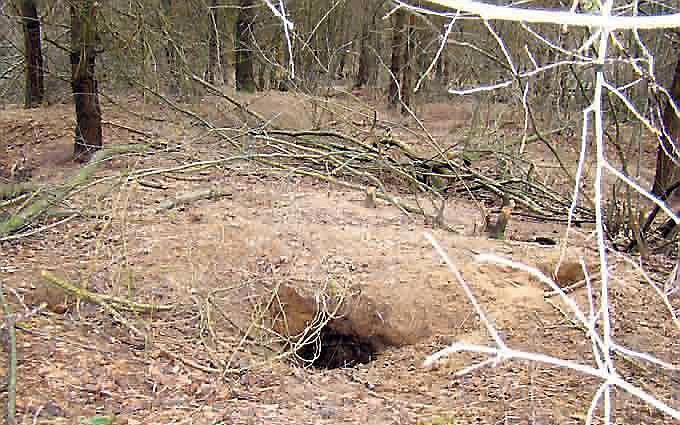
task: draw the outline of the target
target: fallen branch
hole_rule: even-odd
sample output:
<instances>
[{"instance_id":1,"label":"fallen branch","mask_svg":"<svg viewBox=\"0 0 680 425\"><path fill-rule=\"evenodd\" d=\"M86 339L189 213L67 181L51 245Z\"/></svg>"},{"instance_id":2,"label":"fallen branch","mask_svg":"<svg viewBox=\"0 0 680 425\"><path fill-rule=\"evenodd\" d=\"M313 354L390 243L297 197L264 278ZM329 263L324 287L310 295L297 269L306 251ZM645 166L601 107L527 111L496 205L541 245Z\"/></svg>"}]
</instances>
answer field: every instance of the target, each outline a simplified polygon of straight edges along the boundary
<instances>
[{"instance_id":1,"label":"fallen branch","mask_svg":"<svg viewBox=\"0 0 680 425\"><path fill-rule=\"evenodd\" d=\"M30 193L38 190L38 185L28 182L23 183L12 183L4 184L0 185L0 200L10 200L19 196L23 194Z\"/></svg>"},{"instance_id":2,"label":"fallen branch","mask_svg":"<svg viewBox=\"0 0 680 425\"><path fill-rule=\"evenodd\" d=\"M139 303L107 295L98 294L77 286L69 282L59 278L47 271L42 271L40 275L50 283L60 288L69 294L86 301L99 305L109 304L114 305L125 310L138 312L142 313L158 311L168 311L174 309L174 305L163 305Z\"/></svg>"},{"instance_id":3,"label":"fallen branch","mask_svg":"<svg viewBox=\"0 0 680 425\"><path fill-rule=\"evenodd\" d=\"M134 134L137 134L146 138L152 138L153 136L152 134L121 124L110 121L102 121L102 125L109 125L113 127L117 128L130 132Z\"/></svg>"},{"instance_id":4,"label":"fallen branch","mask_svg":"<svg viewBox=\"0 0 680 425\"><path fill-rule=\"evenodd\" d=\"M341 180L318 172L306 170L271 161L260 159L259 162L275 167L285 169L300 175L312 177L335 184L339 186L367 193L368 187ZM418 207L405 203L397 198L392 196L385 192L381 192L375 191L374 196L390 203L403 212L408 213L412 213L421 215L432 223L435 223L446 230L455 233L459 232L453 228L441 222L441 218L439 214L435 215L428 214Z\"/></svg>"},{"instance_id":5,"label":"fallen branch","mask_svg":"<svg viewBox=\"0 0 680 425\"><path fill-rule=\"evenodd\" d=\"M68 293L87 301L100 306L118 322L128 328L137 336L143 338L147 343L149 340L148 335L144 332L140 330L119 313L114 306L131 311L141 312L164 311L172 310L175 306L169 305L142 304L106 295L96 294L83 288L80 288L68 282L58 278L46 271L42 271L41 276L51 283L59 287ZM215 373L220 371L210 367L204 366L194 361L178 355L159 345L160 352L170 358L178 361L188 366L207 373Z\"/></svg>"},{"instance_id":6,"label":"fallen branch","mask_svg":"<svg viewBox=\"0 0 680 425\"><path fill-rule=\"evenodd\" d=\"M225 99L233 105L240 111L255 118L258 122L258 124L262 124L267 122L268 120L256 112L248 108L242 103L229 96L217 87L194 74L191 74L191 78L195 81L202 85L214 94Z\"/></svg>"},{"instance_id":7,"label":"fallen branch","mask_svg":"<svg viewBox=\"0 0 680 425\"><path fill-rule=\"evenodd\" d=\"M122 145L120 146L113 146L99 151L92 158L78 173L70 178L59 188L37 195L35 200L22 208L16 213L4 221L0 222L0 237L5 237L23 228L45 212L54 205L59 203L65 199L72 191L80 186L85 184L91 179L101 163L116 155L131 153L138 153L145 152L149 149L143 145Z\"/></svg>"},{"instance_id":8,"label":"fallen branch","mask_svg":"<svg viewBox=\"0 0 680 425\"><path fill-rule=\"evenodd\" d=\"M167 210L186 204L192 203L199 200L208 199L216 199L224 197L231 197L233 193L217 188L207 188L209 189L204 189L179 195L173 198L167 199L161 202L156 210L156 212Z\"/></svg>"},{"instance_id":9,"label":"fallen branch","mask_svg":"<svg viewBox=\"0 0 680 425\"><path fill-rule=\"evenodd\" d=\"M72 220L78 216L77 214L73 214L63 219L58 221L26 232L14 234L12 235L0 238L0 242L9 241L31 236L41 233L46 230L53 228L66 223Z\"/></svg>"},{"instance_id":10,"label":"fallen branch","mask_svg":"<svg viewBox=\"0 0 680 425\"><path fill-rule=\"evenodd\" d=\"M196 121L239 150L245 147L237 139L245 137L255 141L244 158L297 174L312 177L364 192L367 184L381 188L376 196L387 200L405 213L425 214L419 205L411 207L388 195L387 182L400 185L389 190L397 192L405 187L416 197L427 196L438 213L428 218L437 223L442 221L441 209L445 192L456 192L458 187L465 187L466 192L471 196L470 186L501 196L506 195L537 218L561 222L566 221L571 201L567 196L559 193L535 180L523 170L512 170L509 174L526 176L500 182L498 170L488 172L474 167L465 161L454 158L441 149L433 138L428 136L438 154L431 156L394 137L389 127L378 132L375 126L368 132L362 129L346 132L335 129L303 130L285 130L272 125L269 118L258 114L238 99L234 98L197 76L191 75L191 79L205 87L212 93L225 99L244 115L243 120L254 124L236 136L223 130L212 121L178 105L150 88L140 84L143 89L157 96L175 110ZM594 221L594 214L591 208L577 207L575 221L584 222ZM276 160L261 161L262 157L281 154ZM175 204L166 203L160 209L174 208ZM548 132L552 134L564 130L560 128ZM428 135L423 126L422 131Z\"/></svg>"}]
</instances>

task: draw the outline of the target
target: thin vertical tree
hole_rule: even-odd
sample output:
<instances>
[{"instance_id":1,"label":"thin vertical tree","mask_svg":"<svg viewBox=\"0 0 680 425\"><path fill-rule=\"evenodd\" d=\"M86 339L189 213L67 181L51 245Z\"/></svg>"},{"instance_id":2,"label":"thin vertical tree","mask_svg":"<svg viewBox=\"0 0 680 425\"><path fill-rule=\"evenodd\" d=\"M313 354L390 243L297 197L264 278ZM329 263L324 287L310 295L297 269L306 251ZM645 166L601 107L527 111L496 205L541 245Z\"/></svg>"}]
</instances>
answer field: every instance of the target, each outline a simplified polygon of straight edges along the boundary
<instances>
[{"instance_id":1,"label":"thin vertical tree","mask_svg":"<svg viewBox=\"0 0 680 425\"><path fill-rule=\"evenodd\" d=\"M360 88L368 83L370 73L369 54L370 30L372 21L371 20L373 17L366 15L363 18L362 29L359 44L359 48L358 69L356 79L354 85L355 88Z\"/></svg>"},{"instance_id":2,"label":"thin vertical tree","mask_svg":"<svg viewBox=\"0 0 680 425\"><path fill-rule=\"evenodd\" d=\"M239 0L240 9L236 23L235 50L235 80L236 89L239 90L251 92L255 91L254 66L253 54L251 44L248 40L252 38L253 26L255 13L254 8L255 0Z\"/></svg>"},{"instance_id":3,"label":"thin vertical tree","mask_svg":"<svg viewBox=\"0 0 680 425\"><path fill-rule=\"evenodd\" d=\"M401 100L400 85L400 78L402 67L404 31L407 17L406 12L402 9L398 9L394 14L394 20L392 34L391 59L390 70L390 82L388 92L388 100L390 106L395 106L399 104Z\"/></svg>"},{"instance_id":4,"label":"thin vertical tree","mask_svg":"<svg viewBox=\"0 0 680 425\"><path fill-rule=\"evenodd\" d=\"M652 192L659 196L664 195L666 191L680 179L680 167L677 162L680 161L680 120L670 100L665 107L663 118L664 130L664 135L660 137L657 156L655 177ZM670 91L671 97L676 105L680 106L680 58L678 58L674 73L673 83Z\"/></svg>"},{"instance_id":5,"label":"thin vertical tree","mask_svg":"<svg viewBox=\"0 0 680 425\"><path fill-rule=\"evenodd\" d=\"M24 40L25 84L25 108L32 108L38 107L42 103L44 96L44 82L43 61L41 39L41 23L38 14L35 0L18 0L18 9L20 13L23 30Z\"/></svg>"},{"instance_id":6,"label":"thin vertical tree","mask_svg":"<svg viewBox=\"0 0 680 425\"><path fill-rule=\"evenodd\" d=\"M176 47L168 30L172 14L173 5L172 0L161 0L161 28L165 38L164 43L165 58L170 76L168 84L168 90L170 95L175 96L179 95L180 91L180 85L178 64Z\"/></svg>"},{"instance_id":7,"label":"thin vertical tree","mask_svg":"<svg viewBox=\"0 0 680 425\"><path fill-rule=\"evenodd\" d=\"M406 45L404 51L403 65L401 75L401 110L403 114L407 114L412 103L412 91L414 69L418 56L416 52L416 16L410 13L408 20L408 25L406 31Z\"/></svg>"},{"instance_id":8,"label":"thin vertical tree","mask_svg":"<svg viewBox=\"0 0 680 425\"><path fill-rule=\"evenodd\" d=\"M339 41L341 45L341 50L336 54L339 54L339 58L335 74L334 78L344 79L346 76L345 68L347 67L350 50L348 46L351 46L353 36L354 28L352 24L352 15L357 12L352 8L350 2L345 2L342 12L334 28L329 29L329 32L340 36ZM330 52L330 56L334 59L334 52Z\"/></svg>"},{"instance_id":9,"label":"thin vertical tree","mask_svg":"<svg viewBox=\"0 0 680 425\"><path fill-rule=\"evenodd\" d=\"M206 80L212 84L216 82L217 76L221 74L219 60L220 56L219 52L220 48L219 41L219 25L218 27L219 9L217 6L217 0L210 0L209 7L209 22L208 45L208 63L206 73Z\"/></svg>"},{"instance_id":10,"label":"thin vertical tree","mask_svg":"<svg viewBox=\"0 0 680 425\"><path fill-rule=\"evenodd\" d=\"M97 32L97 2L93 0L79 0L71 3L71 49L70 58L72 74L71 80L76 112L76 123L74 157L79 160L85 160L96 150L102 147L101 112L98 95L98 85L95 73L95 67Z\"/></svg>"},{"instance_id":11,"label":"thin vertical tree","mask_svg":"<svg viewBox=\"0 0 680 425\"><path fill-rule=\"evenodd\" d=\"M447 56L444 50L437 60L436 65L436 69L435 74L437 81L444 84L448 83L449 71L449 65Z\"/></svg>"}]
</instances>

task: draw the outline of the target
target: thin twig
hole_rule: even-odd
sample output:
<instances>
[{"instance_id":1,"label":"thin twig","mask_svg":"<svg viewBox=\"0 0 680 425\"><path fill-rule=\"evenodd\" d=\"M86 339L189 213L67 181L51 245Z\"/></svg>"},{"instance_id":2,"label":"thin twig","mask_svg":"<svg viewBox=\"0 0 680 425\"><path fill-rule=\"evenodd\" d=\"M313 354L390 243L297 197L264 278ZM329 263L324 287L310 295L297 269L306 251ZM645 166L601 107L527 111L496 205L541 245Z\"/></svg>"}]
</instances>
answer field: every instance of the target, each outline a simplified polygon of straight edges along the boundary
<instances>
[{"instance_id":1,"label":"thin twig","mask_svg":"<svg viewBox=\"0 0 680 425\"><path fill-rule=\"evenodd\" d=\"M16 338L15 320L10 307L5 297L3 285L0 281L0 302L2 305L9 336L9 350L8 354L9 358L9 368L7 388L8 393L7 408L7 425L16 425L16 398L17 376L17 361Z\"/></svg>"}]
</instances>

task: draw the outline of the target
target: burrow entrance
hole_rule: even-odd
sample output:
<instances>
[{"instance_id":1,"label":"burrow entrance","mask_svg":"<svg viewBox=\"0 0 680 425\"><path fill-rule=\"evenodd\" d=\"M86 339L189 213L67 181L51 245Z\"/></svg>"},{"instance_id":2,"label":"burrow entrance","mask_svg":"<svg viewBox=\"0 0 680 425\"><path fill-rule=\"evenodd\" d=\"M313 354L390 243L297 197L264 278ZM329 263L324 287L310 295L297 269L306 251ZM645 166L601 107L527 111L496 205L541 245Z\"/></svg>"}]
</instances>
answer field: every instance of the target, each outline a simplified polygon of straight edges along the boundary
<instances>
[{"instance_id":1,"label":"burrow entrance","mask_svg":"<svg viewBox=\"0 0 680 425\"><path fill-rule=\"evenodd\" d=\"M366 296L356 295L346 297L339 301L328 299L323 303L325 309L320 308L320 295L282 284L278 291L279 302L272 306L273 328L276 332L289 337L295 345L300 345L301 337L310 342L297 349L295 356L305 364L322 369L332 369L366 364L376 359L377 354L389 347L407 345L415 342L413 333L403 328L403 323L392 319L397 316L388 305L380 305ZM310 328L321 322L325 322L324 326L311 335ZM335 311L333 317L328 317L327 313L319 313L322 311Z\"/></svg>"},{"instance_id":2,"label":"burrow entrance","mask_svg":"<svg viewBox=\"0 0 680 425\"><path fill-rule=\"evenodd\" d=\"M320 331L319 338L313 343L308 344L297 350L297 356L305 362L313 367L321 369L331 369L353 367L359 364L366 364L374 360L377 353L376 349L371 343L365 342L352 335L344 335L336 332L331 329L325 328Z\"/></svg>"}]
</instances>

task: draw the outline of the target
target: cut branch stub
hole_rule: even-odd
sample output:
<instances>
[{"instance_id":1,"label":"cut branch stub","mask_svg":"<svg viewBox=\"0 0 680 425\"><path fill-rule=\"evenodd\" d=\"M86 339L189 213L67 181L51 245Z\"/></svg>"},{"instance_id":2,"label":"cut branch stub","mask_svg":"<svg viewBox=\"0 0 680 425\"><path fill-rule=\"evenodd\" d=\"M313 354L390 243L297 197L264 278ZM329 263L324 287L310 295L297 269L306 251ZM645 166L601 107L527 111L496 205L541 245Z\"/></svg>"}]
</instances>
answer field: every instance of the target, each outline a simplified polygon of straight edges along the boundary
<instances>
[{"instance_id":1,"label":"cut branch stub","mask_svg":"<svg viewBox=\"0 0 680 425\"><path fill-rule=\"evenodd\" d=\"M511 200L501 208L501 211L494 221L488 211L484 211L484 230L489 237L493 239L505 239L505 233L509 219L515 206L515 202Z\"/></svg>"}]
</instances>

